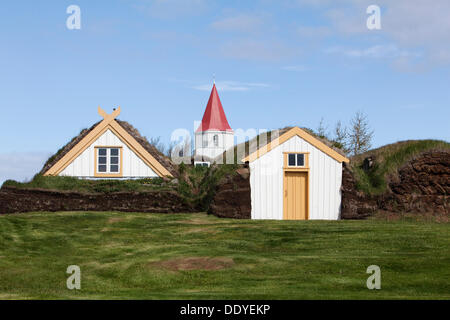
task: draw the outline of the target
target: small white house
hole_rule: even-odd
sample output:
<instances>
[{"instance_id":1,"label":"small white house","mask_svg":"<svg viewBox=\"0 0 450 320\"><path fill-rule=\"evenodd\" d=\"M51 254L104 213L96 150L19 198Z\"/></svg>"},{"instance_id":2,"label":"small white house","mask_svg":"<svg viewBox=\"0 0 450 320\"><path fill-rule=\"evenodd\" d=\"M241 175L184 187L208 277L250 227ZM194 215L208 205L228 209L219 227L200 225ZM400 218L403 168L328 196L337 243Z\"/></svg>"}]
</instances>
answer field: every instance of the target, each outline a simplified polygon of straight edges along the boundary
<instances>
[{"instance_id":1,"label":"small white house","mask_svg":"<svg viewBox=\"0 0 450 320\"><path fill-rule=\"evenodd\" d=\"M120 106L112 114L108 114L99 107L98 112L104 119L88 129L84 131L70 142L45 164L42 173L46 176L68 176L92 179L124 179L151 178L169 176L173 176L168 165L170 162L166 159L144 138L128 123L115 119L120 113Z\"/></svg>"},{"instance_id":2,"label":"small white house","mask_svg":"<svg viewBox=\"0 0 450 320\"><path fill-rule=\"evenodd\" d=\"M302 220L313 219L334 220L340 219L342 171L342 163L350 161L345 157L302 129L296 126L248 156L242 161L249 162L251 194L251 219Z\"/></svg>"}]
</instances>

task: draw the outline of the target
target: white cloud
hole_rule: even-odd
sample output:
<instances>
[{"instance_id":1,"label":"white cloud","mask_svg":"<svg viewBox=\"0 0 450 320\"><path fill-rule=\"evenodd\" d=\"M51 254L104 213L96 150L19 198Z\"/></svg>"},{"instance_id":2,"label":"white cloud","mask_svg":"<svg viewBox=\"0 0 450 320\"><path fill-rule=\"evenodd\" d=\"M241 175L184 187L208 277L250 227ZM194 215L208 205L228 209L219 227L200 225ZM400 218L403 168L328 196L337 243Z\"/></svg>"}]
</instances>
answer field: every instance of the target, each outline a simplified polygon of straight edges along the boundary
<instances>
[{"instance_id":1,"label":"white cloud","mask_svg":"<svg viewBox=\"0 0 450 320\"><path fill-rule=\"evenodd\" d=\"M263 19L261 17L250 15L245 14L241 14L236 16L226 18L216 21L210 25L216 30L223 31L248 32L254 32L259 30L263 23Z\"/></svg>"},{"instance_id":2,"label":"white cloud","mask_svg":"<svg viewBox=\"0 0 450 320\"><path fill-rule=\"evenodd\" d=\"M416 69L415 71L426 70L438 65L450 64L450 0L436 0L430 1L420 0L292 0L285 0L289 3L302 8L309 7L315 10L321 9L325 12L324 17L328 20L325 25L330 24L333 34L353 37L360 36L362 40L380 41L380 37L385 41L394 43L402 52L419 50L422 54L420 63L414 61L416 54L407 58L403 57L400 61L394 61L394 65L405 67L409 70ZM381 6L381 30L369 31L366 27L366 22L369 15L366 12L367 6L375 4ZM349 54L358 54L356 51Z\"/></svg>"},{"instance_id":3,"label":"white cloud","mask_svg":"<svg viewBox=\"0 0 450 320\"><path fill-rule=\"evenodd\" d=\"M261 83L252 83L233 81L222 81L220 82L216 82L216 86L219 91L247 91L254 88L266 88L271 86L269 84ZM210 84L204 84L191 87L197 90L207 91L210 91L212 87L213 86L209 83Z\"/></svg>"},{"instance_id":4,"label":"white cloud","mask_svg":"<svg viewBox=\"0 0 450 320\"><path fill-rule=\"evenodd\" d=\"M391 44L385 45L377 45L362 49L358 49L342 47L338 46L329 48L325 50L326 53L333 54L340 54L348 57L355 58L374 58L378 59L389 58L393 59L402 58L418 58L422 55L420 53L401 49L395 45Z\"/></svg>"},{"instance_id":5,"label":"white cloud","mask_svg":"<svg viewBox=\"0 0 450 320\"><path fill-rule=\"evenodd\" d=\"M33 176L41 170L43 165L50 155L50 153L42 152L26 152L22 153L8 153L0 154L0 185L6 180L11 179L18 181L30 180Z\"/></svg>"},{"instance_id":6,"label":"white cloud","mask_svg":"<svg viewBox=\"0 0 450 320\"><path fill-rule=\"evenodd\" d=\"M368 30L366 22L368 16L366 13L366 7L362 6L357 6L353 7L339 8L334 8L327 11L325 15L331 23L334 31L338 33L338 34L351 35L368 33L373 31Z\"/></svg>"},{"instance_id":7,"label":"white cloud","mask_svg":"<svg viewBox=\"0 0 450 320\"><path fill-rule=\"evenodd\" d=\"M388 41L393 42L402 51L420 50L423 54L423 64L450 64L450 0L435 0L431 1L419 0L379 0L375 2L371 0L348 0L332 1L324 0L320 1L302 0L297 0L298 4L320 6L327 11L326 16L336 32L342 35L362 35L368 40L367 36L385 37ZM381 8L381 30L369 31L366 27L367 14L365 11L368 6L377 3Z\"/></svg>"},{"instance_id":8,"label":"white cloud","mask_svg":"<svg viewBox=\"0 0 450 320\"><path fill-rule=\"evenodd\" d=\"M450 41L450 1L446 0L435 0L431 1L415 0L403 0L389 1L383 0L386 6L386 13L382 15L382 22L384 19L384 30L401 43L407 45L419 46L424 45L440 46L446 44Z\"/></svg>"}]
</instances>

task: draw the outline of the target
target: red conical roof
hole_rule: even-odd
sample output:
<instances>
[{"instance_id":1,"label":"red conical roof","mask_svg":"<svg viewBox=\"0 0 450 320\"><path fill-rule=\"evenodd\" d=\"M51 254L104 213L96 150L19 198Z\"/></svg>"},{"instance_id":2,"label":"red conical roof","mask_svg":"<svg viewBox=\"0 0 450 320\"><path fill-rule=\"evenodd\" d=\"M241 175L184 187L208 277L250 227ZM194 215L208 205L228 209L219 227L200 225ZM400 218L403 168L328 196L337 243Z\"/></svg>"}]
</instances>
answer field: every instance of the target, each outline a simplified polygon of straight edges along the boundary
<instances>
[{"instance_id":1,"label":"red conical roof","mask_svg":"<svg viewBox=\"0 0 450 320\"><path fill-rule=\"evenodd\" d=\"M201 132L210 130L219 131L232 131L232 130L228 122L220 100L215 84L214 84L211 92L207 106L200 125L196 132Z\"/></svg>"}]
</instances>

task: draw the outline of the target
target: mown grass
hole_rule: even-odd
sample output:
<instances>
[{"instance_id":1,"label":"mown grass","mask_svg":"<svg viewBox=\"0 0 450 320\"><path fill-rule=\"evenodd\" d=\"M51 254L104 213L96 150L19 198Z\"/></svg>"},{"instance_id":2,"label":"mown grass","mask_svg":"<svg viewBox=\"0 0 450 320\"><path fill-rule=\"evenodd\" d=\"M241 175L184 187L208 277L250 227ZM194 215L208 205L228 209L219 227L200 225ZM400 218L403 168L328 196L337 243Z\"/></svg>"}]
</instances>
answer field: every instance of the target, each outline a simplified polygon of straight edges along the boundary
<instances>
[{"instance_id":1,"label":"mown grass","mask_svg":"<svg viewBox=\"0 0 450 320\"><path fill-rule=\"evenodd\" d=\"M19 182L12 180L8 180L4 182L3 186L12 186L17 188L30 189L42 189L83 192L90 193L102 193L126 191L133 192L137 192L155 190L170 190L174 187L160 178L148 179L122 180L109 179L103 180L99 180L79 179L74 177L62 176L43 176L38 173L30 182Z\"/></svg>"},{"instance_id":2,"label":"mown grass","mask_svg":"<svg viewBox=\"0 0 450 320\"><path fill-rule=\"evenodd\" d=\"M393 174L408 161L421 153L432 150L439 150L450 151L450 144L444 141L434 140L412 140L400 142L375 149L351 159L351 167L357 182L357 188L369 195L378 195L387 191L389 175ZM364 171L362 167L363 160L370 156L374 156L376 160L372 169L368 171Z\"/></svg>"},{"instance_id":3,"label":"mown grass","mask_svg":"<svg viewBox=\"0 0 450 320\"><path fill-rule=\"evenodd\" d=\"M203 214L171 214L67 212L63 213L32 213L0 216L0 297L4 299L248 299L450 299L450 250L449 223L368 220L362 221L246 221L221 219ZM166 270L157 262L188 257L209 257L233 259L235 265L219 270ZM367 267L374 264L382 268L382 290L366 289ZM66 285L68 265L78 265L81 269L81 290L67 290Z\"/></svg>"}]
</instances>

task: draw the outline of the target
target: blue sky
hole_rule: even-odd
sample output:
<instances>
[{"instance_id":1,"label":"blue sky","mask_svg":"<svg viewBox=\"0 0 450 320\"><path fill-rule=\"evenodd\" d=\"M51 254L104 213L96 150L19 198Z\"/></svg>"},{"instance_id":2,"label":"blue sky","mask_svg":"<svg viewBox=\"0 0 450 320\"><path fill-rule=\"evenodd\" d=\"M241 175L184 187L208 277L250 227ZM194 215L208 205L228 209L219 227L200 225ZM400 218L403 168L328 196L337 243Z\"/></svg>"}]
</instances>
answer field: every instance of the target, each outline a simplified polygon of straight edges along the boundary
<instances>
[{"instance_id":1,"label":"blue sky","mask_svg":"<svg viewBox=\"0 0 450 320\"><path fill-rule=\"evenodd\" d=\"M347 124L356 111L361 110L366 113L375 132L374 147L401 140L430 138L450 140L449 120L450 116L450 2L446 0L427 1L423 0L291 0L227 1L202 0L20 1L0 3L0 35L2 42L0 53L0 181L9 178L24 180L37 172L45 159L85 128L100 119L96 111L98 104L110 113L113 107L122 106L122 113L119 118L130 122L146 137L161 137L167 143L173 130L180 128L193 129L193 121L201 119L208 97L214 73L222 102L232 128L274 129L288 125L317 128L322 116L331 130L338 119ZM380 5L382 29L370 31L366 26L366 8L372 4ZM73 3L81 8L81 30L66 29L66 8Z\"/></svg>"}]
</instances>

